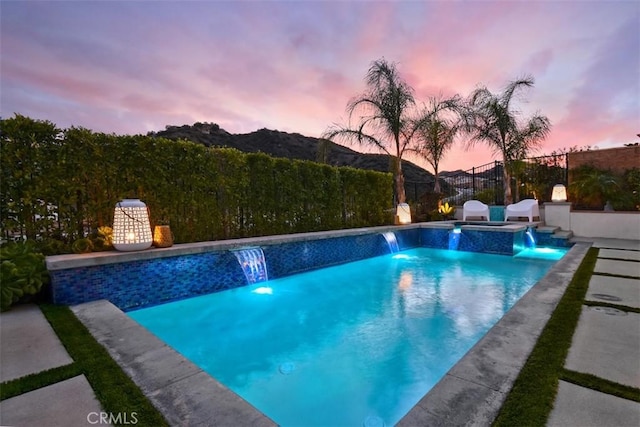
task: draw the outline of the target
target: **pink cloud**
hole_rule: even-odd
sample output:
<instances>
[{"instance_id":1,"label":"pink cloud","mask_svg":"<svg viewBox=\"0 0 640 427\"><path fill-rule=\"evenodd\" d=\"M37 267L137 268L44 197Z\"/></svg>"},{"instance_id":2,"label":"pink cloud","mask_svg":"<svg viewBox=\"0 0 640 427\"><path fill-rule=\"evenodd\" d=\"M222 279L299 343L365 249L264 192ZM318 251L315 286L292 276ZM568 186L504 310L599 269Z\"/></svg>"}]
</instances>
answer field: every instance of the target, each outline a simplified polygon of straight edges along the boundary
<instances>
[{"instance_id":1,"label":"pink cloud","mask_svg":"<svg viewBox=\"0 0 640 427\"><path fill-rule=\"evenodd\" d=\"M399 71L414 88L418 102L436 95L467 94L478 84L485 84L493 91L500 91L506 82L526 72L535 75L536 85L520 106L527 115L536 110L548 115L555 126L542 151L575 145L627 142L638 132L640 90L637 28L640 24L640 5L629 3L493 2L303 2L293 7L288 2L197 2L123 3L9 2L2 7L2 116L14 111L51 120L62 126L72 123L103 131L121 133L147 132L151 127L211 120L231 132L248 132L264 127L318 136L331 124L344 120L347 101L365 90L363 79L371 62L382 57L399 64ZM494 160L489 150L479 145L469 152L458 145L445 160L444 169L464 169Z\"/></svg>"}]
</instances>

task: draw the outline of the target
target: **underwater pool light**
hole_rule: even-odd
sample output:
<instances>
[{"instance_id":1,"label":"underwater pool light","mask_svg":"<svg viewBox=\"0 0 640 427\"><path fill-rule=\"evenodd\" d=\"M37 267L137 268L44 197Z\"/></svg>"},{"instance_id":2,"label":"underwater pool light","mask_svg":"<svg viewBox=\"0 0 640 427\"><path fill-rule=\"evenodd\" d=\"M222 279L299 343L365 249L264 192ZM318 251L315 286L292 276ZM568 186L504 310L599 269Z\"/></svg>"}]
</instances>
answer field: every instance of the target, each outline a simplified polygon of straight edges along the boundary
<instances>
[{"instance_id":1,"label":"underwater pool light","mask_svg":"<svg viewBox=\"0 0 640 427\"><path fill-rule=\"evenodd\" d=\"M273 294L273 289L270 287L261 286L263 287L259 287L252 291L252 293L261 294L266 294L270 295Z\"/></svg>"}]
</instances>

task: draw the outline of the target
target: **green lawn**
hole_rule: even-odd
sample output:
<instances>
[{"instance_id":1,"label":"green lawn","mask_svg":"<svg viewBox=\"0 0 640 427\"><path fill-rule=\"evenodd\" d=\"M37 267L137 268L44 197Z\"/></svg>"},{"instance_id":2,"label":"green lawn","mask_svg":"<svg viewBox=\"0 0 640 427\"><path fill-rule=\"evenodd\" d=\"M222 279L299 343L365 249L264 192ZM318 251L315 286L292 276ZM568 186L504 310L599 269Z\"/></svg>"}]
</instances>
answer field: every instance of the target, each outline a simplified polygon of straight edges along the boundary
<instances>
[{"instance_id":1,"label":"green lawn","mask_svg":"<svg viewBox=\"0 0 640 427\"><path fill-rule=\"evenodd\" d=\"M573 334L577 326L588 287L597 260L599 249L590 248L538 340L526 363L515 382L493 425L502 427L521 426L544 426L552 409L557 391L559 379L628 399L640 401L640 390L589 375L568 370L563 367L571 345ZM598 305L613 307L627 311L637 311L636 309L604 303Z\"/></svg>"},{"instance_id":2,"label":"green lawn","mask_svg":"<svg viewBox=\"0 0 640 427\"><path fill-rule=\"evenodd\" d=\"M121 369L104 348L93 337L86 328L76 317L68 307L43 304L40 308L58 336L69 354L73 360L71 364L7 382L2 384L0 396L2 400L34 390L38 388L68 379L83 373L93 389L105 412L116 413L136 413L137 424L143 426L169 426L163 417L134 383Z\"/></svg>"},{"instance_id":3,"label":"green lawn","mask_svg":"<svg viewBox=\"0 0 640 427\"><path fill-rule=\"evenodd\" d=\"M566 381L628 399L640 402L640 390L612 382L590 375L568 370L563 367L584 304L593 305L597 303L584 301L588 286L598 255L598 249L590 248L543 331L525 365L521 371L493 426L544 426L554 404L559 380ZM62 342L74 363L4 383L0 389L0 401L82 374L87 378L104 410L113 413L137 413L138 425L149 426L167 426L166 421L128 376L121 369L104 348L94 339L86 328L75 316L68 307L43 304L40 308ZM636 312L640 310L608 303L596 304Z\"/></svg>"}]
</instances>

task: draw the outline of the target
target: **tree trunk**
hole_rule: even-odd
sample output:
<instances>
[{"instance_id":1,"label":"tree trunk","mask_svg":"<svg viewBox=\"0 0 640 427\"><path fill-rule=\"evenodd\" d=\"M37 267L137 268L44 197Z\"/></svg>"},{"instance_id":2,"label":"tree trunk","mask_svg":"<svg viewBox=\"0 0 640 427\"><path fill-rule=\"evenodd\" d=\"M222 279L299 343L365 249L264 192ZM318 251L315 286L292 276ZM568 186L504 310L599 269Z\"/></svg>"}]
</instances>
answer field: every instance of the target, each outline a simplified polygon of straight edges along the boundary
<instances>
[{"instance_id":1,"label":"tree trunk","mask_svg":"<svg viewBox=\"0 0 640 427\"><path fill-rule=\"evenodd\" d=\"M434 185L434 193L439 194L437 193L441 193L441 189L439 181L439 172L436 168L434 171L435 184Z\"/></svg>"},{"instance_id":2,"label":"tree trunk","mask_svg":"<svg viewBox=\"0 0 640 427\"><path fill-rule=\"evenodd\" d=\"M401 162L400 158L396 156L395 161L395 170L394 177L396 188L397 203L406 203L406 196L405 192L404 179Z\"/></svg>"},{"instance_id":3,"label":"tree trunk","mask_svg":"<svg viewBox=\"0 0 640 427\"><path fill-rule=\"evenodd\" d=\"M509 205L513 203L511 188L511 176L505 163L503 166L503 174L504 196L504 204L505 206Z\"/></svg>"}]
</instances>

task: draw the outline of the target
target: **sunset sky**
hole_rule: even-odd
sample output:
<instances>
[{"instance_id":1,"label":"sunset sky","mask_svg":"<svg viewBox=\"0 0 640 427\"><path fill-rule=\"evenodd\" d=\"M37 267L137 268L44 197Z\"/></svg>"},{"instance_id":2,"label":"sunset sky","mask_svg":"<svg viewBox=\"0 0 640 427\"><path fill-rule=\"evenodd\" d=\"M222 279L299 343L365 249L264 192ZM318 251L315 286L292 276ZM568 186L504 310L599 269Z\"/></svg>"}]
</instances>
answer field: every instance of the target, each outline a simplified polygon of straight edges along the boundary
<instances>
[{"instance_id":1,"label":"sunset sky","mask_svg":"<svg viewBox=\"0 0 640 427\"><path fill-rule=\"evenodd\" d=\"M419 104L436 95L467 94L480 84L497 93L511 80L530 73L536 82L516 104L525 116L538 111L552 120L553 128L538 155L573 146L607 148L640 141L640 2L633 1L202 1L0 1L0 5L1 27L0 115L5 119L16 113L53 122L60 127L80 126L96 131L120 134L137 134L200 121L213 122L232 133L245 133L265 128L318 137L333 123L347 123L345 108L349 100L365 91L364 77L372 61L382 58L396 63L401 76L413 87ZM462 139L444 160L441 170L467 169L495 160L490 151L480 146L466 152Z\"/></svg>"}]
</instances>

